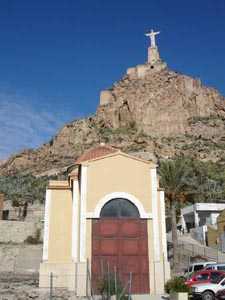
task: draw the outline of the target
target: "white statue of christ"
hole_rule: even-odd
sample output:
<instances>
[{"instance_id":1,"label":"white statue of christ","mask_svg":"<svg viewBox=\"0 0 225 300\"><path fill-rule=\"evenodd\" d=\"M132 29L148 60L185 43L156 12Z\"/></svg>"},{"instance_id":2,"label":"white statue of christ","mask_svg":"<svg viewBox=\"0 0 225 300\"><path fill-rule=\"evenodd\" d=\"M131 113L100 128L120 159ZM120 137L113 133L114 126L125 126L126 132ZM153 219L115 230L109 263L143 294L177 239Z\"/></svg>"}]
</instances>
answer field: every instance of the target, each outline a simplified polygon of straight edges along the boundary
<instances>
[{"instance_id":1,"label":"white statue of christ","mask_svg":"<svg viewBox=\"0 0 225 300\"><path fill-rule=\"evenodd\" d=\"M151 47L156 47L155 36L159 34L161 32L154 32L153 28L151 31L151 32L146 33L145 35L149 37L150 37L151 43Z\"/></svg>"}]
</instances>

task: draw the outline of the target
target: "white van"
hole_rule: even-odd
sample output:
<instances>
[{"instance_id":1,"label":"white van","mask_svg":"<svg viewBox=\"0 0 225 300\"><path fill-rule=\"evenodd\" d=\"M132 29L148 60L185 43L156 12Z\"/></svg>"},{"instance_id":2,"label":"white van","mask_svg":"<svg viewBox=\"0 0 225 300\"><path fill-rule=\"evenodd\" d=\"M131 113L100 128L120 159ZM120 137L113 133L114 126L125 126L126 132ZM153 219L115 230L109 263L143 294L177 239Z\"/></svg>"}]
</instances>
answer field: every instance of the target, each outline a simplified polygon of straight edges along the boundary
<instances>
[{"instance_id":1,"label":"white van","mask_svg":"<svg viewBox=\"0 0 225 300\"><path fill-rule=\"evenodd\" d=\"M217 264L218 263L210 265L205 268L207 270L218 270L225 271L225 263L219 263Z\"/></svg>"},{"instance_id":2,"label":"white van","mask_svg":"<svg viewBox=\"0 0 225 300\"><path fill-rule=\"evenodd\" d=\"M188 274L195 272L196 272L203 269L207 268L208 266L210 267L215 264L217 263L213 261L207 261L205 262L194 263L189 266L190 267L184 270L185 274L190 273Z\"/></svg>"}]
</instances>

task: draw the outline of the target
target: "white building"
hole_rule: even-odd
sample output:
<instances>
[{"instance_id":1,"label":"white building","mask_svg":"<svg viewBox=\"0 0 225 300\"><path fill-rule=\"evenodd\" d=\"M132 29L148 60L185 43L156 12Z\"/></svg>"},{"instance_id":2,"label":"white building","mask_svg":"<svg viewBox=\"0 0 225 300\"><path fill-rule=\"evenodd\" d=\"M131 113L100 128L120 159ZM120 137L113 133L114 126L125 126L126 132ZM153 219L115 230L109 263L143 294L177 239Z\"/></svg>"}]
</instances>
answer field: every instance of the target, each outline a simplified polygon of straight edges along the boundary
<instances>
[{"instance_id":1,"label":"white building","mask_svg":"<svg viewBox=\"0 0 225 300\"><path fill-rule=\"evenodd\" d=\"M225 209L225 203L195 203L195 204L188 206L184 207L181 211L181 219L182 227L184 231L188 231L192 228L200 227L208 224L213 225L217 224L216 223L217 218L221 211Z\"/></svg>"}]
</instances>

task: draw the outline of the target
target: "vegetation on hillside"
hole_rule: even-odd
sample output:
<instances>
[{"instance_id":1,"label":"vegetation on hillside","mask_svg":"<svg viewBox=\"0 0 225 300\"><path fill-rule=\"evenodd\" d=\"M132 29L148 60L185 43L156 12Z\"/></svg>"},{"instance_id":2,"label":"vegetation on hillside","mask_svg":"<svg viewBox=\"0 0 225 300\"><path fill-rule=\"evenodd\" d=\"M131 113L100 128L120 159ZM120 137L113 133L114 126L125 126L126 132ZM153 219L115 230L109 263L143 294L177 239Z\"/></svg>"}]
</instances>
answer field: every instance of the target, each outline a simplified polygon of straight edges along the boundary
<instances>
[{"instance_id":1,"label":"vegetation on hillside","mask_svg":"<svg viewBox=\"0 0 225 300\"><path fill-rule=\"evenodd\" d=\"M207 161L207 162L202 161L198 160L194 160L189 158L179 158L172 160L160 161L159 172L161 174L166 162L168 163L182 161L183 167L189 175L185 183L188 187L188 192L184 193L185 200L190 203L197 202L225 202L225 170L224 165ZM164 183L161 179L161 186L164 187Z\"/></svg>"},{"instance_id":2,"label":"vegetation on hillside","mask_svg":"<svg viewBox=\"0 0 225 300\"><path fill-rule=\"evenodd\" d=\"M190 169L191 178L189 180L189 184L193 189L189 196L188 200L192 202L216 202L225 201L225 170L224 166L218 163L214 163L209 161L205 162L198 160L182 159L187 162L186 166Z\"/></svg>"},{"instance_id":3,"label":"vegetation on hillside","mask_svg":"<svg viewBox=\"0 0 225 300\"><path fill-rule=\"evenodd\" d=\"M17 206L22 203L26 201L31 202L29 203L38 202L43 203L44 201L46 187L49 179L47 176L38 178L32 175L23 175L25 176L18 175L13 176L0 176L0 193L5 193L5 199L12 201L13 206Z\"/></svg>"}]
</instances>

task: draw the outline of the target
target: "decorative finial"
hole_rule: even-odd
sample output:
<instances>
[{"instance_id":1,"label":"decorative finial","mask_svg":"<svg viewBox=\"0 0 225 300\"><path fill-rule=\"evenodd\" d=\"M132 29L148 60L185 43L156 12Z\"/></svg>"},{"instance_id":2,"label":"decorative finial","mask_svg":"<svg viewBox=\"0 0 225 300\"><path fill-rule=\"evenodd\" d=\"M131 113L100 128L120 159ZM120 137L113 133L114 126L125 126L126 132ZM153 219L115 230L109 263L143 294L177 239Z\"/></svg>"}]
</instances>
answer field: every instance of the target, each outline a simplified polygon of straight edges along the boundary
<instances>
[{"instance_id":1,"label":"decorative finial","mask_svg":"<svg viewBox=\"0 0 225 300\"><path fill-rule=\"evenodd\" d=\"M155 30L151 29L152 30L144 35L150 37L151 43L151 48L156 48L157 46L156 45L155 36L161 33L158 31L159 32L155 32L153 31Z\"/></svg>"}]
</instances>

